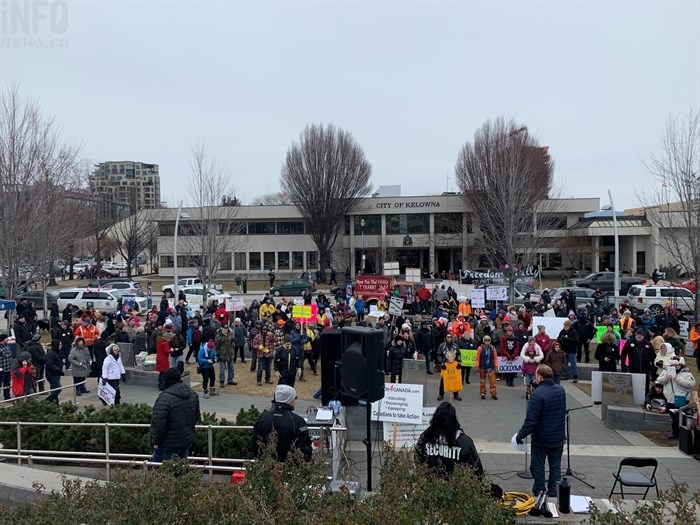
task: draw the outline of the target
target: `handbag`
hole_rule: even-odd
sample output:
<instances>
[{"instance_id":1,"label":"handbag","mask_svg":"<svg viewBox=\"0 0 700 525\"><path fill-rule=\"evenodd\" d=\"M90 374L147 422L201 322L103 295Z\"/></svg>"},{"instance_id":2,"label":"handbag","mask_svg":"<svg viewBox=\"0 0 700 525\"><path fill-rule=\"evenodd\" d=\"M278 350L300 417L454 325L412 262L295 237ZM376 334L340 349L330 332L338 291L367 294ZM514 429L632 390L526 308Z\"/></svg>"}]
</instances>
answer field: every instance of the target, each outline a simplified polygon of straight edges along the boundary
<instances>
[{"instance_id":1,"label":"handbag","mask_svg":"<svg viewBox=\"0 0 700 525\"><path fill-rule=\"evenodd\" d=\"M679 409L687 404L687 394L679 394L675 393L675 389L673 385L673 380L671 380L671 383L672 391L674 394L674 406Z\"/></svg>"}]
</instances>

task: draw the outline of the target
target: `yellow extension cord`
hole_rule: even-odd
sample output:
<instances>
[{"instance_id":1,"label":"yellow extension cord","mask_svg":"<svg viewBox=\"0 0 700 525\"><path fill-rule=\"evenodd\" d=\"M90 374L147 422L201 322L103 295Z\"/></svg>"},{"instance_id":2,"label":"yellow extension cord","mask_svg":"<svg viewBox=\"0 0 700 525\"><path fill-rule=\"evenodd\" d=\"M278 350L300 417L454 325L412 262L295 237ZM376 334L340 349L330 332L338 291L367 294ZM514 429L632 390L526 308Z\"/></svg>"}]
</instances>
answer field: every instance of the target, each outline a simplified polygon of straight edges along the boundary
<instances>
[{"instance_id":1,"label":"yellow extension cord","mask_svg":"<svg viewBox=\"0 0 700 525\"><path fill-rule=\"evenodd\" d=\"M530 510L534 507L536 501L534 497L528 494L519 492L505 492L503 496L504 504L511 506L516 512L517 516L522 516L528 514Z\"/></svg>"}]
</instances>

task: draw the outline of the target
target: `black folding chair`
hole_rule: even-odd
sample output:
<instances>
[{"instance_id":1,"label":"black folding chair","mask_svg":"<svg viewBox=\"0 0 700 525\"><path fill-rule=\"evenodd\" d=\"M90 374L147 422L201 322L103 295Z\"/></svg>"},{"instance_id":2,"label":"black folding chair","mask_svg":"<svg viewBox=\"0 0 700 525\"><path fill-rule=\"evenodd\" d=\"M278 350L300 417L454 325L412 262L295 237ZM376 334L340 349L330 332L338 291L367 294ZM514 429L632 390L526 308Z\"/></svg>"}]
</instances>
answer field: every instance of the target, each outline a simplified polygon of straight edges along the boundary
<instances>
[{"instance_id":1,"label":"black folding chair","mask_svg":"<svg viewBox=\"0 0 700 525\"><path fill-rule=\"evenodd\" d=\"M617 473L613 473L615 480L610 493L609 498L616 493L615 488L618 483L620 484L620 489L619 493L623 499L625 498L624 487L646 488L644 493L628 493L628 495L643 495L643 499L645 499L650 488L654 486L658 499L659 493L657 481L655 474L658 467L658 461L653 458L642 458L628 457L621 460ZM641 469L651 469L650 475L648 475L648 470Z\"/></svg>"}]
</instances>

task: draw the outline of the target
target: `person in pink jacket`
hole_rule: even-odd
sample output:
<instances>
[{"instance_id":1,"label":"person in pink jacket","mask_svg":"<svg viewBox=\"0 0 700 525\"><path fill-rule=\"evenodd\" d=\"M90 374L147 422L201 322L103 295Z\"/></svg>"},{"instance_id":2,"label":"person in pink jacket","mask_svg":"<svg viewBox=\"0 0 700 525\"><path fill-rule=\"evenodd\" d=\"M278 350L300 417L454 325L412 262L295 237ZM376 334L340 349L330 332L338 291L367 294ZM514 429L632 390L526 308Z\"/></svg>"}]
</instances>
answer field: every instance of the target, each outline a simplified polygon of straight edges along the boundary
<instances>
[{"instance_id":1,"label":"person in pink jacket","mask_svg":"<svg viewBox=\"0 0 700 525\"><path fill-rule=\"evenodd\" d=\"M542 325L538 325L538 331L535 335L535 343L536 341L545 356L550 349L551 345L551 341L550 336L546 334L546 328Z\"/></svg>"},{"instance_id":2,"label":"person in pink jacket","mask_svg":"<svg viewBox=\"0 0 700 525\"><path fill-rule=\"evenodd\" d=\"M531 336L528 339L528 343L522 348L520 356L523 360L522 369L523 378L526 386L530 384L534 381L536 372L538 366L544 358L544 355L540 346L536 342L535 337Z\"/></svg>"}]
</instances>

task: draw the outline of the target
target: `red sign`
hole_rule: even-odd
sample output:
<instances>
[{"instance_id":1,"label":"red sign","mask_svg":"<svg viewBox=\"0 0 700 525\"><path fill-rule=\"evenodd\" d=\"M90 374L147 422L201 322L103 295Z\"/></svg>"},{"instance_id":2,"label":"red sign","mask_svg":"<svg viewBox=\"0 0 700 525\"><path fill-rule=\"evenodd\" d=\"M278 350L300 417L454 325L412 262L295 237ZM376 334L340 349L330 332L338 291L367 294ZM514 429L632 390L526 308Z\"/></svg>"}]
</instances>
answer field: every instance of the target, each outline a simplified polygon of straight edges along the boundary
<instances>
[{"instance_id":1,"label":"red sign","mask_svg":"<svg viewBox=\"0 0 700 525\"><path fill-rule=\"evenodd\" d=\"M384 296L388 294L391 286L392 280L392 276L358 276L356 279L355 291L358 295L379 297L377 296Z\"/></svg>"}]
</instances>

